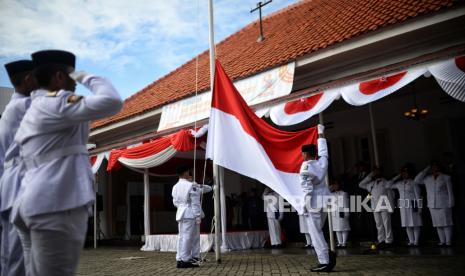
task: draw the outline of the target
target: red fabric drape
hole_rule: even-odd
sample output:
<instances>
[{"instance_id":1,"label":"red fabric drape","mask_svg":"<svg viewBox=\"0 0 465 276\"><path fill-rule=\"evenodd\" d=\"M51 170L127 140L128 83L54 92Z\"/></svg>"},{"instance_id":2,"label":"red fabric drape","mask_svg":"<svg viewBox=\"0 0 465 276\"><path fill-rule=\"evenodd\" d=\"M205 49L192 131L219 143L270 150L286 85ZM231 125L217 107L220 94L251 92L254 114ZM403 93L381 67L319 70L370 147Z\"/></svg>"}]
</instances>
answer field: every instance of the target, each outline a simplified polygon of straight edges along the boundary
<instances>
[{"instance_id":1,"label":"red fabric drape","mask_svg":"<svg viewBox=\"0 0 465 276\"><path fill-rule=\"evenodd\" d=\"M109 171L115 168L116 164L118 164L118 159L122 157L132 159L137 159L146 157L154 155L164 150L170 146L172 146L178 151L190 151L194 150L194 138L187 129L182 129L176 133L168 136L163 137L132 148L128 148L113 150L111 151L108 163L107 170ZM199 146L202 141L206 141L204 137L197 139L197 146Z\"/></svg>"}]
</instances>

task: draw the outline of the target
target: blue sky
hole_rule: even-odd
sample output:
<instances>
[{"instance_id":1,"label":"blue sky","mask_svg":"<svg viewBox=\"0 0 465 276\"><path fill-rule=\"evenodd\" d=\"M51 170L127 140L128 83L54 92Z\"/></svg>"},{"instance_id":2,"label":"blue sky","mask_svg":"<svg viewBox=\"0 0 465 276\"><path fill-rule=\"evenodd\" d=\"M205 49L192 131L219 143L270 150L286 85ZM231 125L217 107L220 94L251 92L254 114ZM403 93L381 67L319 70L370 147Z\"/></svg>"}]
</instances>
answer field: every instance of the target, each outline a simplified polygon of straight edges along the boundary
<instances>
[{"instance_id":1,"label":"blue sky","mask_svg":"<svg viewBox=\"0 0 465 276\"><path fill-rule=\"evenodd\" d=\"M178 67L208 48L208 0L130 0L5 0L0 0L0 86L10 86L3 64L17 59L26 58L34 51L46 49L62 49L71 51L77 55L77 70L83 70L109 78L125 99L147 85ZM258 18L258 13L251 14L250 10L261 0L214 0L215 16L215 42L220 41ZM298 1L297 0L275 0L262 10L266 15ZM88 94L81 86L77 92L81 94Z\"/></svg>"}]
</instances>

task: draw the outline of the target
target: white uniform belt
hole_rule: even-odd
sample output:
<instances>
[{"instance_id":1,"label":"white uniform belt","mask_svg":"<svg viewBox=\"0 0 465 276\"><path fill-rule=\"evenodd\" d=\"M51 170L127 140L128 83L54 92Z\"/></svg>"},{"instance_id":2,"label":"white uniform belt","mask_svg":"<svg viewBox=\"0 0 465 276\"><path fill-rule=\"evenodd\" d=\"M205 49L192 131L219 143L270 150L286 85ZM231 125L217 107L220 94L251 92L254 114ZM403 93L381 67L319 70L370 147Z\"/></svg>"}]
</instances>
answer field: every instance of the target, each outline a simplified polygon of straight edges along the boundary
<instances>
[{"instance_id":1,"label":"white uniform belt","mask_svg":"<svg viewBox=\"0 0 465 276\"><path fill-rule=\"evenodd\" d=\"M5 171L6 169L11 167L16 166L21 162L21 157L19 156L17 156L7 161L5 161L4 166Z\"/></svg>"},{"instance_id":2,"label":"white uniform belt","mask_svg":"<svg viewBox=\"0 0 465 276\"><path fill-rule=\"evenodd\" d=\"M71 155L80 154L88 154L88 151L85 145L74 145L76 146L71 146L50 151L46 153L41 154L37 156L26 158L24 158L24 162L26 166L27 170L38 167L55 159Z\"/></svg>"}]
</instances>

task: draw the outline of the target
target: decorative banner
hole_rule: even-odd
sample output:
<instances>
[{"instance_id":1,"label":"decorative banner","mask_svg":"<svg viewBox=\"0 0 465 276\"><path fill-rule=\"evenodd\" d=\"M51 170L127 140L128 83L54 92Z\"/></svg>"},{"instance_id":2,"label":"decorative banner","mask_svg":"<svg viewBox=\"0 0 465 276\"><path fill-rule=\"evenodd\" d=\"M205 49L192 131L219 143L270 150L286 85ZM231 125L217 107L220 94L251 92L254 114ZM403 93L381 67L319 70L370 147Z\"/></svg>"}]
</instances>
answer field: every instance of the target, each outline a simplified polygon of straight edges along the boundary
<instances>
[{"instance_id":1,"label":"decorative banner","mask_svg":"<svg viewBox=\"0 0 465 276\"><path fill-rule=\"evenodd\" d=\"M277 125L284 126L292 125L300 123L325 110L332 102L340 97L339 89L332 89L311 96L309 97L296 100L275 106L270 111L270 117L273 122Z\"/></svg>"},{"instance_id":2,"label":"decorative banner","mask_svg":"<svg viewBox=\"0 0 465 276\"><path fill-rule=\"evenodd\" d=\"M152 141L124 149L112 150L108 160L107 170L109 171L113 169L119 162L129 167L136 168L150 168L162 165L181 152L186 152L194 150L195 144L194 131L183 129L168 136L161 137ZM202 143L206 139L200 139L205 135L207 127L203 127L197 131L204 133L197 137L197 147L200 147Z\"/></svg>"},{"instance_id":3,"label":"decorative banner","mask_svg":"<svg viewBox=\"0 0 465 276\"><path fill-rule=\"evenodd\" d=\"M341 88L341 94L345 101L351 105L360 106L380 99L398 90L422 75L426 72L426 68L419 68L415 69L412 69L387 76L346 86Z\"/></svg>"},{"instance_id":4,"label":"decorative banner","mask_svg":"<svg viewBox=\"0 0 465 276\"><path fill-rule=\"evenodd\" d=\"M294 78L295 63L293 62L286 65L281 66L245 79L237 81L234 84L248 104L251 105L260 103L283 96L287 95L291 92ZM201 94L163 106L162 113L159 126L158 131L181 126L200 120L208 118L210 113L212 92L208 91ZM259 114L262 114L264 111L260 109Z\"/></svg>"},{"instance_id":5,"label":"decorative banner","mask_svg":"<svg viewBox=\"0 0 465 276\"><path fill-rule=\"evenodd\" d=\"M433 65L428 68L429 72L433 75L438 83L444 91L452 97L460 101L465 102L465 56L462 56L438 63Z\"/></svg>"}]
</instances>

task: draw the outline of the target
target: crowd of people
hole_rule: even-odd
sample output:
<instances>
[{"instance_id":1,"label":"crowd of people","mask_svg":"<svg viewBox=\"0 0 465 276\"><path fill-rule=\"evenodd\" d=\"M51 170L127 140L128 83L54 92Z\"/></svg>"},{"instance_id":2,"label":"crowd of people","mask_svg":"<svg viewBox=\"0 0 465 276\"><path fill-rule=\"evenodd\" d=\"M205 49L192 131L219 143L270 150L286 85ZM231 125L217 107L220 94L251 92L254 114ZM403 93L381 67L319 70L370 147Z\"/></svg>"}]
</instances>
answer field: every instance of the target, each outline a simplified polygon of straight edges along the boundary
<instances>
[{"instance_id":1,"label":"crowd of people","mask_svg":"<svg viewBox=\"0 0 465 276\"><path fill-rule=\"evenodd\" d=\"M332 223L332 229L336 236L338 248L347 248L350 232L354 227L356 231L351 237L356 240L361 232L369 232L371 224L366 222L373 221L376 228L376 247L380 249L394 246L393 222L391 216L398 209L400 214L400 224L405 230L408 240L406 247L416 247L420 245L421 229L423 225L422 214L428 209L431 217L432 225L436 230L439 239L438 246L447 247L452 246L453 226L452 209L454 205L454 196L451 176L445 173L443 167L439 162L435 161L420 172L416 173L413 164L403 165L398 174L391 178L385 178L380 168L376 167L369 173L367 164L361 163L356 164L356 173L352 175L352 179L342 176L338 180L332 179L329 187L331 191L333 208L328 207L327 211L331 213ZM268 224L273 247L281 247L281 241L272 236L280 236L280 226L278 222L282 219L270 220L272 212L268 210ZM306 244L303 248L312 248L313 244L303 216L299 215L299 230L305 237ZM350 205L364 200L372 208L368 210ZM266 189L264 195L280 196L275 193ZM324 216L319 227L324 227L325 221ZM426 191L426 198L423 198L422 186ZM356 198L351 200L351 196Z\"/></svg>"}]
</instances>

